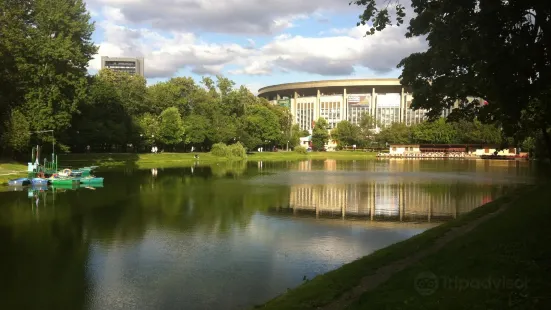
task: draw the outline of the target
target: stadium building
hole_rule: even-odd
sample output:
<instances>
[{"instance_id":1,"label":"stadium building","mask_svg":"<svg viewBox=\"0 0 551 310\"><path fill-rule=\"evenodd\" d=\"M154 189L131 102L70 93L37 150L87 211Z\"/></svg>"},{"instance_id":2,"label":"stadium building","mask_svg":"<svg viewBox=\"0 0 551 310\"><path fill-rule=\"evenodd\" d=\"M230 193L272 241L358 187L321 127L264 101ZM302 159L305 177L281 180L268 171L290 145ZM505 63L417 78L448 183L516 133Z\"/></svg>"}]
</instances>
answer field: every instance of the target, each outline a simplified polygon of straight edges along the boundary
<instances>
[{"instance_id":1,"label":"stadium building","mask_svg":"<svg viewBox=\"0 0 551 310\"><path fill-rule=\"evenodd\" d=\"M332 80L289 83L269 86L259 89L258 96L265 98L273 104L288 107L294 117L294 123L298 123L303 130L311 130L315 121L321 116L328 121L330 128L334 128L339 121L347 120L355 124L359 124L362 114L366 113L374 118L383 128L394 122L400 122L410 125L419 123L425 120L426 110L414 110L410 108L413 97L410 89L404 88L399 79L386 79L362 79ZM450 108L448 111L444 111L443 116L447 116L451 112Z\"/></svg>"}]
</instances>

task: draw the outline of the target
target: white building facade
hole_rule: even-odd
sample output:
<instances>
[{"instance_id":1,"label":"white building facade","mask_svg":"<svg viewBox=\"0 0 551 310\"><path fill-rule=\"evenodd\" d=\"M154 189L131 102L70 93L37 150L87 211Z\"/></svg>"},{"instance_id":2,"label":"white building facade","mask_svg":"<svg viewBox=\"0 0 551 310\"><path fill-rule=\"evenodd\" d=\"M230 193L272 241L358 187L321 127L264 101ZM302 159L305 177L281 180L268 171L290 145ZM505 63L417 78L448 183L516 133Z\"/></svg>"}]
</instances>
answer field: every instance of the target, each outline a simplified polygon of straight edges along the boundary
<instances>
[{"instance_id":1,"label":"white building facade","mask_svg":"<svg viewBox=\"0 0 551 310\"><path fill-rule=\"evenodd\" d=\"M290 108L294 123L298 124L302 130L311 130L319 117L325 118L328 122L331 129L335 127L337 123L343 120L347 120L355 124L359 124L364 114L370 115L382 127L386 127L395 122L400 122L409 125L418 124L426 119L426 111L410 109L413 96L410 91L402 86L399 79L356 79L352 80L331 80L281 84L260 88L258 96L265 98L273 104L285 105ZM446 109L448 115L450 109Z\"/></svg>"}]
</instances>

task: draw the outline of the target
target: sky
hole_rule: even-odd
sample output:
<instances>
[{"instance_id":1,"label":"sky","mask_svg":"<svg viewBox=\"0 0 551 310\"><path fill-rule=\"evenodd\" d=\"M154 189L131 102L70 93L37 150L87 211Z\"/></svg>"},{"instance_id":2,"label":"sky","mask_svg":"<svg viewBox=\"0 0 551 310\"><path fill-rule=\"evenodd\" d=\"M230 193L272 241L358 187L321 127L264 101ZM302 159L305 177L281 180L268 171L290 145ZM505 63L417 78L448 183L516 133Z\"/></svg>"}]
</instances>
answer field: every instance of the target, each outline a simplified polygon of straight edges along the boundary
<instances>
[{"instance_id":1,"label":"sky","mask_svg":"<svg viewBox=\"0 0 551 310\"><path fill-rule=\"evenodd\" d=\"M428 46L424 38L405 38L406 26L388 28L376 35L365 37L367 26L356 27L362 8L354 5L349 6L349 0L136 0L84 0L95 24L94 41L99 47L98 54L90 61L89 72L93 74L100 68L100 56L121 57L145 57L145 74L149 85L180 76L190 76L199 81L202 76L224 75L239 85L244 85L256 94L259 88L275 84L330 79L369 78L397 78L402 71L396 67L400 60L412 53L426 50ZM409 3L404 3L410 13Z\"/></svg>"}]
</instances>

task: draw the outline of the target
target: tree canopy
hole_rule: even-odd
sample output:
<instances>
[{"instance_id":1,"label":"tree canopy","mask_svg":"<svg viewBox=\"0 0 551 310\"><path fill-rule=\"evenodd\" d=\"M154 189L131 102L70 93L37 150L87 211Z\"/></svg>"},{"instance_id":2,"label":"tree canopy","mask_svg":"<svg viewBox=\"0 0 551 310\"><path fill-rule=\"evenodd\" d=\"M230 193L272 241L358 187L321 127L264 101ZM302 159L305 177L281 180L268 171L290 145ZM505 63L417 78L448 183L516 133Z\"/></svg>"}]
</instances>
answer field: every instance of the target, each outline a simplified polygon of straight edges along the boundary
<instances>
[{"instance_id":1,"label":"tree canopy","mask_svg":"<svg viewBox=\"0 0 551 310\"><path fill-rule=\"evenodd\" d=\"M450 107L457 101L468 107L468 95L483 98L490 104L477 108L480 119L486 121L498 121L507 135L513 136L518 142L537 129L547 145L551 157L551 140L549 132L551 120L551 108L547 100L551 89L551 41L549 37L551 33L551 2L545 0L473 1L451 0L432 1L428 0L412 0L411 5L415 14L410 20L406 37L426 36L429 46L427 51L412 54L401 61L397 67L403 67L402 84L411 88L414 94L413 107L427 109L431 118L437 118L443 109ZM379 7L375 0L355 0L350 3L365 7L358 24L371 25L368 36L387 27L404 23L406 15L403 0L391 1L391 6ZM540 115L531 115L535 109Z\"/></svg>"}]
</instances>

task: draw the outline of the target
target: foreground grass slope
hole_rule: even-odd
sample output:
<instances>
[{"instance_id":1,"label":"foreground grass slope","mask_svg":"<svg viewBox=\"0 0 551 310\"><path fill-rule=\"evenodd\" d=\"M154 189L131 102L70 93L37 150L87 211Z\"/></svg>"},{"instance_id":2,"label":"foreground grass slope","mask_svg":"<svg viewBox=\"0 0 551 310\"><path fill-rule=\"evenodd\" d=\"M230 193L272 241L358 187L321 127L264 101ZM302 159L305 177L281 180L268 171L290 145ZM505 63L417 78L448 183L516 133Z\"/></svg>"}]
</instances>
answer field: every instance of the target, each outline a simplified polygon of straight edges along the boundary
<instances>
[{"instance_id":1,"label":"foreground grass slope","mask_svg":"<svg viewBox=\"0 0 551 310\"><path fill-rule=\"evenodd\" d=\"M429 230L419 235L381 250L314 279L258 308L269 309L303 309L336 308L333 302L346 292L357 286L363 277L371 275L379 268L423 250L430 248L439 237L452 230L497 210L505 204L511 202L509 208L471 231L447 244L441 249L395 275L373 291L365 293L351 305L351 309L506 309L511 302L523 308L530 308L534 305L551 307L551 284L548 280L551 276L551 248L551 227L548 223L551 216L549 205L551 198L551 186L547 185L523 190L501 198L455 220ZM530 280L528 286L521 290L509 289L506 284L496 289L474 289L462 290L450 288L451 284L443 283L434 292L427 286L426 275L434 275L438 280L447 281L448 277L476 281L482 279Z\"/></svg>"}]
</instances>

